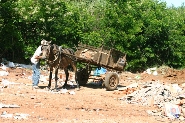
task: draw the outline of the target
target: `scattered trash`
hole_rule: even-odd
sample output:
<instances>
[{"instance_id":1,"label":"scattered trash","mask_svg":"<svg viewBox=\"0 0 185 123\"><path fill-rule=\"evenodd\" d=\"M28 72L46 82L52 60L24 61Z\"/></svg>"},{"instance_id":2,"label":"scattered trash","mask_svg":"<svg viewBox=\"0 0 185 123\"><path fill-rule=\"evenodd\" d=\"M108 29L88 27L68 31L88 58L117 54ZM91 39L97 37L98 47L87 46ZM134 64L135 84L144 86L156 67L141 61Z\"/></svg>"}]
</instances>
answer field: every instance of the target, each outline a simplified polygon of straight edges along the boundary
<instances>
[{"instance_id":1,"label":"scattered trash","mask_svg":"<svg viewBox=\"0 0 185 123\"><path fill-rule=\"evenodd\" d=\"M94 76L98 76L102 74L104 74L108 71L104 68L102 66L101 68L97 68L94 72Z\"/></svg>"},{"instance_id":2,"label":"scattered trash","mask_svg":"<svg viewBox=\"0 0 185 123\"><path fill-rule=\"evenodd\" d=\"M5 71L6 71L7 67L2 63L1 62L1 67L0 68Z\"/></svg>"},{"instance_id":3,"label":"scattered trash","mask_svg":"<svg viewBox=\"0 0 185 123\"><path fill-rule=\"evenodd\" d=\"M138 75L134 78L136 79L140 79L141 77L142 76Z\"/></svg>"},{"instance_id":4,"label":"scattered trash","mask_svg":"<svg viewBox=\"0 0 185 123\"><path fill-rule=\"evenodd\" d=\"M182 91L182 89L177 85L179 84L172 84L172 86L176 93L178 93Z\"/></svg>"},{"instance_id":5,"label":"scattered trash","mask_svg":"<svg viewBox=\"0 0 185 123\"><path fill-rule=\"evenodd\" d=\"M69 94L74 95L76 93L74 91L70 91Z\"/></svg>"},{"instance_id":6,"label":"scattered trash","mask_svg":"<svg viewBox=\"0 0 185 123\"><path fill-rule=\"evenodd\" d=\"M11 85L21 84L19 83L11 82L5 79L2 79L1 85L2 83L3 88L6 88L10 86Z\"/></svg>"},{"instance_id":7,"label":"scattered trash","mask_svg":"<svg viewBox=\"0 0 185 123\"><path fill-rule=\"evenodd\" d=\"M154 70L153 75L158 75L157 71L155 71Z\"/></svg>"},{"instance_id":8,"label":"scattered trash","mask_svg":"<svg viewBox=\"0 0 185 123\"><path fill-rule=\"evenodd\" d=\"M28 116L31 116L29 114L17 113L13 114L9 114L5 111L3 111L1 115L0 116L0 117L5 118L12 118L20 120L23 119L28 119ZM14 115L15 115L15 116L14 117Z\"/></svg>"},{"instance_id":9,"label":"scattered trash","mask_svg":"<svg viewBox=\"0 0 185 123\"><path fill-rule=\"evenodd\" d=\"M9 61L4 58L2 58L2 61L1 66L3 67L0 67L4 70L6 70L6 68L9 68L7 67L12 68L23 68L32 69L32 66L30 65L20 64Z\"/></svg>"},{"instance_id":10,"label":"scattered trash","mask_svg":"<svg viewBox=\"0 0 185 123\"><path fill-rule=\"evenodd\" d=\"M147 112L149 115L158 116L164 116L170 119L175 120L173 119L185 120L185 93L181 93L183 92L183 89L178 86L178 84L173 84L167 85L161 84L158 82L148 82L138 89L127 95L121 98L121 100L123 100L130 104L138 104L143 105L154 106L159 107L157 108L162 110L158 111L153 111L147 110ZM135 89L133 88L138 87L136 82L126 87L122 88L122 90L127 91L130 89Z\"/></svg>"},{"instance_id":11,"label":"scattered trash","mask_svg":"<svg viewBox=\"0 0 185 123\"><path fill-rule=\"evenodd\" d=\"M5 71L0 71L0 76L8 76L9 72Z\"/></svg>"},{"instance_id":12,"label":"scattered trash","mask_svg":"<svg viewBox=\"0 0 185 123\"><path fill-rule=\"evenodd\" d=\"M48 79L48 76L40 75L40 82L48 82L47 77ZM31 75L29 79L32 79L32 77Z\"/></svg>"},{"instance_id":13,"label":"scattered trash","mask_svg":"<svg viewBox=\"0 0 185 123\"><path fill-rule=\"evenodd\" d=\"M9 114L5 111L3 111L1 115L2 118L12 118L13 116L13 114Z\"/></svg>"},{"instance_id":14,"label":"scattered trash","mask_svg":"<svg viewBox=\"0 0 185 123\"><path fill-rule=\"evenodd\" d=\"M149 68L144 72L148 74L158 75L157 68L158 67L153 67L155 68Z\"/></svg>"},{"instance_id":15,"label":"scattered trash","mask_svg":"<svg viewBox=\"0 0 185 123\"><path fill-rule=\"evenodd\" d=\"M29 114L17 113L16 113L14 117L14 119L18 119L19 120L24 119L28 119L28 116L31 116Z\"/></svg>"},{"instance_id":16,"label":"scattered trash","mask_svg":"<svg viewBox=\"0 0 185 123\"><path fill-rule=\"evenodd\" d=\"M180 117L180 107L177 105L170 103L165 103L164 106L164 111L166 116L172 119L175 119Z\"/></svg>"},{"instance_id":17,"label":"scattered trash","mask_svg":"<svg viewBox=\"0 0 185 123\"><path fill-rule=\"evenodd\" d=\"M121 91L124 90L125 90L129 88L137 88L138 87L138 83L134 83L132 84L131 84L125 87L121 87L117 89Z\"/></svg>"},{"instance_id":18,"label":"scattered trash","mask_svg":"<svg viewBox=\"0 0 185 123\"><path fill-rule=\"evenodd\" d=\"M15 67L15 64L12 62L8 62L8 67L13 68Z\"/></svg>"},{"instance_id":19,"label":"scattered trash","mask_svg":"<svg viewBox=\"0 0 185 123\"><path fill-rule=\"evenodd\" d=\"M68 92L68 90L66 89L62 89L61 88L60 93L64 94Z\"/></svg>"},{"instance_id":20,"label":"scattered trash","mask_svg":"<svg viewBox=\"0 0 185 123\"><path fill-rule=\"evenodd\" d=\"M29 98L34 99L37 97L34 95L33 95Z\"/></svg>"},{"instance_id":21,"label":"scattered trash","mask_svg":"<svg viewBox=\"0 0 185 123\"><path fill-rule=\"evenodd\" d=\"M11 105L4 104L0 104L0 108L19 108L21 107L15 104L9 104Z\"/></svg>"}]
</instances>

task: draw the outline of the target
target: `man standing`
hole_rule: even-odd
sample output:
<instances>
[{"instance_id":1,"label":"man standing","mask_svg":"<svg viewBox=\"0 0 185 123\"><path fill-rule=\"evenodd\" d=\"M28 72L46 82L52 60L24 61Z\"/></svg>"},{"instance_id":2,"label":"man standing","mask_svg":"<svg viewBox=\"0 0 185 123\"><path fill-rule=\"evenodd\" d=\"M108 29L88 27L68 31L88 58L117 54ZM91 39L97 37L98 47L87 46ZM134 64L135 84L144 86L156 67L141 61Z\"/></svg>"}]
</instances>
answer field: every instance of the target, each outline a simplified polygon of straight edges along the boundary
<instances>
[{"instance_id":1,"label":"man standing","mask_svg":"<svg viewBox=\"0 0 185 123\"><path fill-rule=\"evenodd\" d=\"M41 44L36 50L34 54L31 59L33 72L32 79L32 84L33 88L37 89L40 87L38 87L40 76L40 59L43 59L42 55L41 57L42 51L41 49L42 45L46 45L47 43L47 41L46 40L42 40L41 43Z\"/></svg>"}]
</instances>

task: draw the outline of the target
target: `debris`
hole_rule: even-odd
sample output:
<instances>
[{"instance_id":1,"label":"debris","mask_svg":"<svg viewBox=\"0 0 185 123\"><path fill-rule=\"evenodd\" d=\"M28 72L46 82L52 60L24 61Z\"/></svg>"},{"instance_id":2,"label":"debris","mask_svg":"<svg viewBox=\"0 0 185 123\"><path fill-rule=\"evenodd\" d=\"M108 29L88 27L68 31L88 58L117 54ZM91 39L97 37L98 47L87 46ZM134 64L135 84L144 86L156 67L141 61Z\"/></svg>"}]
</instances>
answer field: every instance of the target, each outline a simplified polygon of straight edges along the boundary
<instances>
[{"instance_id":1,"label":"debris","mask_svg":"<svg viewBox=\"0 0 185 123\"><path fill-rule=\"evenodd\" d=\"M176 93L181 92L183 90L177 85L179 84L172 84L172 86L175 90Z\"/></svg>"},{"instance_id":2,"label":"debris","mask_svg":"<svg viewBox=\"0 0 185 123\"><path fill-rule=\"evenodd\" d=\"M15 67L15 64L12 62L8 62L8 67L13 68Z\"/></svg>"},{"instance_id":3,"label":"debris","mask_svg":"<svg viewBox=\"0 0 185 123\"><path fill-rule=\"evenodd\" d=\"M2 63L1 64L1 68L0 66L1 69L6 71L7 67Z\"/></svg>"},{"instance_id":4,"label":"debris","mask_svg":"<svg viewBox=\"0 0 185 123\"><path fill-rule=\"evenodd\" d=\"M125 90L129 88L137 88L138 87L138 83L135 83L131 84L125 87L118 88L119 91Z\"/></svg>"},{"instance_id":5,"label":"debris","mask_svg":"<svg viewBox=\"0 0 185 123\"><path fill-rule=\"evenodd\" d=\"M74 95L76 93L74 91L70 91L69 94Z\"/></svg>"},{"instance_id":6,"label":"debris","mask_svg":"<svg viewBox=\"0 0 185 123\"><path fill-rule=\"evenodd\" d=\"M16 113L14 117L14 119L20 119L18 120L24 119L28 119L29 114L17 113Z\"/></svg>"},{"instance_id":7,"label":"debris","mask_svg":"<svg viewBox=\"0 0 185 123\"><path fill-rule=\"evenodd\" d=\"M180 121L184 121L185 119L183 116L180 116L179 119Z\"/></svg>"},{"instance_id":8,"label":"debris","mask_svg":"<svg viewBox=\"0 0 185 123\"><path fill-rule=\"evenodd\" d=\"M102 66L101 68L97 68L94 72L94 76L98 76L102 74L104 74L108 71L104 68Z\"/></svg>"},{"instance_id":9,"label":"debris","mask_svg":"<svg viewBox=\"0 0 185 123\"><path fill-rule=\"evenodd\" d=\"M13 114L9 114L5 111L3 111L1 115L2 118L12 118L13 116Z\"/></svg>"},{"instance_id":10,"label":"debris","mask_svg":"<svg viewBox=\"0 0 185 123\"><path fill-rule=\"evenodd\" d=\"M157 68L158 67L153 67L155 68L149 68L144 72L148 74L158 75Z\"/></svg>"},{"instance_id":11,"label":"debris","mask_svg":"<svg viewBox=\"0 0 185 123\"><path fill-rule=\"evenodd\" d=\"M184 84L183 82L182 87L185 87L185 83Z\"/></svg>"},{"instance_id":12,"label":"debris","mask_svg":"<svg viewBox=\"0 0 185 123\"><path fill-rule=\"evenodd\" d=\"M140 79L141 77L142 76L138 75L134 78L136 79Z\"/></svg>"},{"instance_id":13,"label":"debris","mask_svg":"<svg viewBox=\"0 0 185 123\"><path fill-rule=\"evenodd\" d=\"M155 71L154 70L153 75L158 75L157 71Z\"/></svg>"},{"instance_id":14,"label":"debris","mask_svg":"<svg viewBox=\"0 0 185 123\"><path fill-rule=\"evenodd\" d=\"M40 75L40 82L49 82L47 80L48 76ZM32 79L31 77L30 79Z\"/></svg>"},{"instance_id":15,"label":"debris","mask_svg":"<svg viewBox=\"0 0 185 123\"><path fill-rule=\"evenodd\" d=\"M177 105L170 103L165 103L164 106L164 111L166 116L172 119L175 119L180 117L180 107Z\"/></svg>"},{"instance_id":16,"label":"debris","mask_svg":"<svg viewBox=\"0 0 185 123\"><path fill-rule=\"evenodd\" d=\"M60 92L62 94L64 94L68 92L68 90L66 89L61 89Z\"/></svg>"},{"instance_id":17,"label":"debris","mask_svg":"<svg viewBox=\"0 0 185 123\"><path fill-rule=\"evenodd\" d=\"M15 119L20 119L18 120L24 119L28 119L26 118L30 115L29 114L17 113L16 112L14 117L13 115L15 114L9 114L5 111L3 111L1 115L0 116L0 117L5 118L12 118L13 117Z\"/></svg>"},{"instance_id":18,"label":"debris","mask_svg":"<svg viewBox=\"0 0 185 123\"><path fill-rule=\"evenodd\" d=\"M15 104L8 105L4 104L0 104L0 108L19 108L21 107Z\"/></svg>"},{"instance_id":19,"label":"debris","mask_svg":"<svg viewBox=\"0 0 185 123\"><path fill-rule=\"evenodd\" d=\"M19 84L20 83L10 82L8 80L4 79L2 79L2 83L1 83L4 89L5 88L6 88L11 85Z\"/></svg>"},{"instance_id":20,"label":"debris","mask_svg":"<svg viewBox=\"0 0 185 123\"><path fill-rule=\"evenodd\" d=\"M98 52L87 49L85 49L81 52L80 57L89 59L93 59L94 57L93 56Z\"/></svg>"},{"instance_id":21,"label":"debris","mask_svg":"<svg viewBox=\"0 0 185 123\"><path fill-rule=\"evenodd\" d=\"M37 97L34 95L33 95L29 98L34 99Z\"/></svg>"},{"instance_id":22,"label":"debris","mask_svg":"<svg viewBox=\"0 0 185 123\"><path fill-rule=\"evenodd\" d=\"M8 76L9 72L5 71L0 71L0 76Z\"/></svg>"},{"instance_id":23,"label":"debris","mask_svg":"<svg viewBox=\"0 0 185 123\"><path fill-rule=\"evenodd\" d=\"M121 98L123 100L127 102L128 103L144 105L152 106L156 106L160 109L164 109L160 111L153 111L147 110L147 112L149 115L158 116L165 116L172 120L177 119L182 120L180 121L185 120L184 115L185 117L185 104L184 102L185 98L185 94L181 92L183 92L182 88L179 87L178 84L175 84L165 85L158 83L154 82L151 82L144 84L143 87L140 87L140 90L137 90ZM130 89L127 87L137 87L137 84L130 85L124 88ZM164 111L164 115L162 114Z\"/></svg>"},{"instance_id":24,"label":"debris","mask_svg":"<svg viewBox=\"0 0 185 123\"><path fill-rule=\"evenodd\" d=\"M135 103L143 105L150 105L151 99L152 96L154 105L156 105L160 107L162 107L163 103L168 102L172 102L172 103L176 101L178 97L179 96L174 97L172 96L170 91L166 88L166 86L159 83L156 83L153 82L149 83L145 85L139 90L137 90L130 94L123 97L122 99L128 102L129 103Z\"/></svg>"}]
</instances>

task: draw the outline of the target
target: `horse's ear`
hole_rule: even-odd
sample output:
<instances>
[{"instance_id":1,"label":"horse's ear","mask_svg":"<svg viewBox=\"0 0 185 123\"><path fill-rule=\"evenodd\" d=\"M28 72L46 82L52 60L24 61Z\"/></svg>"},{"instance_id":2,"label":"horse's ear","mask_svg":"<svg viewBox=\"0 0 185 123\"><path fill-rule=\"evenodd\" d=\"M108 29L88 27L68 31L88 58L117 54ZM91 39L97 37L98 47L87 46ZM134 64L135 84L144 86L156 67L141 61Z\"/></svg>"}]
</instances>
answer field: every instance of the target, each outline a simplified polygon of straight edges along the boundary
<instances>
[{"instance_id":1,"label":"horse's ear","mask_svg":"<svg viewBox=\"0 0 185 123\"><path fill-rule=\"evenodd\" d=\"M48 44L51 44L52 41L48 41Z\"/></svg>"}]
</instances>

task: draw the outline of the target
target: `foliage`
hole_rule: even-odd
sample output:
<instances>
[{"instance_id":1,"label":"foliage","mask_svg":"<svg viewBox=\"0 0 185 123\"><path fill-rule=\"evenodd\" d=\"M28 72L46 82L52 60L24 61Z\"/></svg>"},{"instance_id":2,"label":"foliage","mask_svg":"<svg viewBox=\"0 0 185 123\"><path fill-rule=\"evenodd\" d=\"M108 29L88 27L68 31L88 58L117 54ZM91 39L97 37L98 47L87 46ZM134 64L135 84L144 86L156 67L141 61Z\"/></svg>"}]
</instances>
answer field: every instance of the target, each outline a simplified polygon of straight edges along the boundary
<instances>
[{"instance_id":1,"label":"foliage","mask_svg":"<svg viewBox=\"0 0 185 123\"><path fill-rule=\"evenodd\" d=\"M40 0L36 1L30 0L0 0L0 7L0 57L5 57L11 60L25 59L28 63L31 55L32 55L42 39L50 40L54 43L66 47L72 47L77 46L79 42L97 47L103 45L117 49L127 54L127 60L128 64L126 69L133 72L142 71L149 67L165 65L176 68L181 68L185 67L185 57L184 53L185 45L185 6L183 5L177 8L173 7L167 7L165 2L157 0L96 0L92 1L82 0Z\"/></svg>"}]
</instances>

